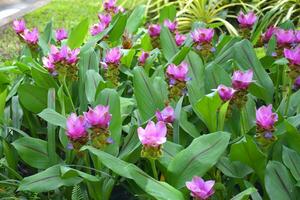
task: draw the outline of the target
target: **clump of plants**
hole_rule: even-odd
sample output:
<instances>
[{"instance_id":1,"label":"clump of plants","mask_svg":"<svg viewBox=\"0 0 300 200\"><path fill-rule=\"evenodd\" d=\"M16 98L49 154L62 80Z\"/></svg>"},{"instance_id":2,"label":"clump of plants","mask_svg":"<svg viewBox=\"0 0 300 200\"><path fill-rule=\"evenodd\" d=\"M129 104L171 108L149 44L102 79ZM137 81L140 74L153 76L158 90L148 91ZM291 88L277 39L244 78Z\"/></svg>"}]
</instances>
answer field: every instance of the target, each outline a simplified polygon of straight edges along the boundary
<instances>
[{"instance_id":1,"label":"clump of plants","mask_svg":"<svg viewBox=\"0 0 300 200\"><path fill-rule=\"evenodd\" d=\"M98 14L99 21L91 25L86 18L70 31L63 29L53 30L51 21L42 32L36 29L28 30L24 20L14 20L13 27L25 47L18 61L6 61L0 69L1 83L0 103L1 137L1 183L5 186L0 195L41 199L147 199L176 200L193 199L197 200L216 199L296 199L299 195L300 150L299 117L300 60L299 33L289 21L274 27L267 17L259 18L253 11L237 13L239 36L232 36L207 27L205 23L196 23L187 34L179 32L175 9L171 5L161 10L158 21L152 25L145 21L145 6L141 5L130 11L118 6L115 0L108 0L103 3L104 11Z\"/></svg>"}]
</instances>

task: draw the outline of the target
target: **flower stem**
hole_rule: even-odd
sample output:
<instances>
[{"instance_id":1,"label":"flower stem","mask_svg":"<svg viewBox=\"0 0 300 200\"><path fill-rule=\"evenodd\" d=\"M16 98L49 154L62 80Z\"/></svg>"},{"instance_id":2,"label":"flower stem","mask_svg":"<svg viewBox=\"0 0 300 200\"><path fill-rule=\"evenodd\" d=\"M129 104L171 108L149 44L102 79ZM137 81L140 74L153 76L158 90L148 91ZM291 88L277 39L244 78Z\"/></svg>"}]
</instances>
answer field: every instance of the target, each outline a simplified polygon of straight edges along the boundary
<instances>
[{"instance_id":1,"label":"flower stem","mask_svg":"<svg viewBox=\"0 0 300 200\"><path fill-rule=\"evenodd\" d=\"M71 95L68 87L65 80L65 76L63 79L63 86L64 86L67 93L67 95L70 101L74 112L76 111L72 98L72 96Z\"/></svg>"},{"instance_id":2,"label":"flower stem","mask_svg":"<svg viewBox=\"0 0 300 200\"><path fill-rule=\"evenodd\" d=\"M292 92L291 86L292 88L291 79L289 82L287 95L286 98L287 100L285 109L284 116L287 116L289 108L290 101L291 95L291 90Z\"/></svg>"},{"instance_id":3,"label":"flower stem","mask_svg":"<svg viewBox=\"0 0 300 200\"><path fill-rule=\"evenodd\" d=\"M156 169L155 160L153 159L149 159L151 166L154 178L157 180L158 180L158 174Z\"/></svg>"}]
</instances>

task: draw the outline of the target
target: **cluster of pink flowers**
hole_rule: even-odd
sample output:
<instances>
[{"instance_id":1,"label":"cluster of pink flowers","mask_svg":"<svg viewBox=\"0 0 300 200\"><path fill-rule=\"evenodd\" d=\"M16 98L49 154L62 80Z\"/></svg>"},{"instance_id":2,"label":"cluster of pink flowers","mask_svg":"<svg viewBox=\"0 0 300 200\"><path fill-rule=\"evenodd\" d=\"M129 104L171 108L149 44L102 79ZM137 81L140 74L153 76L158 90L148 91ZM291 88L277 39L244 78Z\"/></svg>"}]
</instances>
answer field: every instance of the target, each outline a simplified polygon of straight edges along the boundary
<instances>
[{"instance_id":1,"label":"cluster of pink flowers","mask_svg":"<svg viewBox=\"0 0 300 200\"><path fill-rule=\"evenodd\" d=\"M32 28L34 29L30 30L26 28L26 24L24 20L22 19L20 20L14 20L13 23L13 28L17 34L18 34L21 39L29 45L32 46L36 46L39 40L39 32L37 28Z\"/></svg>"},{"instance_id":2,"label":"cluster of pink flowers","mask_svg":"<svg viewBox=\"0 0 300 200\"><path fill-rule=\"evenodd\" d=\"M261 143L263 145L267 145L271 142L275 140L276 138L273 134L273 133L275 129L275 124L278 120L278 116L277 114L272 112L272 105L267 105L269 106L263 106L259 108L256 112L256 117L257 133L258 139Z\"/></svg>"},{"instance_id":3,"label":"cluster of pink flowers","mask_svg":"<svg viewBox=\"0 0 300 200\"><path fill-rule=\"evenodd\" d=\"M247 13L246 14L241 11L240 12L237 18L237 19L239 23L239 26L242 28L248 28L248 29L252 28L252 27L255 23L257 21L257 17L253 11L251 11Z\"/></svg>"},{"instance_id":4,"label":"cluster of pink flowers","mask_svg":"<svg viewBox=\"0 0 300 200\"><path fill-rule=\"evenodd\" d=\"M214 31L213 29L199 28L197 29L196 29L192 32L191 33L191 38L194 40L192 41L198 45L208 44L211 43L212 39L214 35Z\"/></svg>"},{"instance_id":5,"label":"cluster of pink flowers","mask_svg":"<svg viewBox=\"0 0 300 200\"><path fill-rule=\"evenodd\" d=\"M103 14L99 14L98 16L99 22L93 25L90 30L91 35L93 36L97 35L105 30L109 25L112 19L112 17L109 13L105 13Z\"/></svg>"},{"instance_id":6,"label":"cluster of pink flowers","mask_svg":"<svg viewBox=\"0 0 300 200\"><path fill-rule=\"evenodd\" d=\"M76 49L72 50L68 47L66 46L61 47L60 51L56 46L52 45L48 57L44 57L43 60L44 67L52 74L55 75L59 72L61 68L68 68L68 66L75 66L77 63L79 59L78 56L80 52L80 49Z\"/></svg>"},{"instance_id":7,"label":"cluster of pink flowers","mask_svg":"<svg viewBox=\"0 0 300 200\"><path fill-rule=\"evenodd\" d=\"M170 106L165 107L162 111L156 111L155 116L156 114L157 121L161 121L163 122L172 124L174 122L175 118L175 114L174 109Z\"/></svg>"},{"instance_id":8,"label":"cluster of pink flowers","mask_svg":"<svg viewBox=\"0 0 300 200\"><path fill-rule=\"evenodd\" d=\"M177 21L172 21L168 19L167 18L164 22L164 26L166 26L170 31L172 33L175 35L175 41L177 46L182 46L182 45L185 41L186 40L186 36L182 34L179 33L178 29L178 25Z\"/></svg>"},{"instance_id":9,"label":"cluster of pink flowers","mask_svg":"<svg viewBox=\"0 0 300 200\"><path fill-rule=\"evenodd\" d=\"M186 187L190 190L191 194L191 196L195 198L197 200L205 200L212 196L214 193L215 192L213 186L214 188L215 181L213 180L204 181L201 177L196 176L194 177L193 177L192 181L186 182Z\"/></svg>"},{"instance_id":10,"label":"cluster of pink flowers","mask_svg":"<svg viewBox=\"0 0 300 200\"><path fill-rule=\"evenodd\" d=\"M168 75L170 85L174 85L178 82L186 82L188 79L188 64L186 62L182 62L181 64L177 66L174 64L172 64L168 65L167 70L167 77Z\"/></svg>"},{"instance_id":11,"label":"cluster of pink flowers","mask_svg":"<svg viewBox=\"0 0 300 200\"><path fill-rule=\"evenodd\" d=\"M151 38L156 38L160 36L161 30L161 26L158 24L150 24L148 28L148 32Z\"/></svg>"},{"instance_id":12,"label":"cluster of pink flowers","mask_svg":"<svg viewBox=\"0 0 300 200\"><path fill-rule=\"evenodd\" d=\"M284 57L288 59L290 64L292 65L299 66L300 66L300 46L297 47L293 49L286 49L285 47L284 52Z\"/></svg>"},{"instance_id":13,"label":"cluster of pink flowers","mask_svg":"<svg viewBox=\"0 0 300 200\"><path fill-rule=\"evenodd\" d=\"M263 42L267 43L271 38L274 35L277 41L278 46L281 47L289 47L294 45L300 43L300 30L283 29L272 25L273 26L270 26L262 36Z\"/></svg>"},{"instance_id":14,"label":"cluster of pink flowers","mask_svg":"<svg viewBox=\"0 0 300 200\"><path fill-rule=\"evenodd\" d=\"M227 101L231 100L234 96L236 92L241 91L246 91L253 80L253 70L250 69L245 72L239 70L234 72L232 78L232 84L233 88L224 86L225 85L219 85L217 90L220 97L223 101Z\"/></svg>"},{"instance_id":15,"label":"cluster of pink flowers","mask_svg":"<svg viewBox=\"0 0 300 200\"><path fill-rule=\"evenodd\" d=\"M68 38L68 32L63 28L59 28L61 29L57 29L55 32L55 37L57 41L58 42L62 42L60 41L64 40Z\"/></svg>"},{"instance_id":16,"label":"cluster of pink flowers","mask_svg":"<svg viewBox=\"0 0 300 200\"><path fill-rule=\"evenodd\" d=\"M104 10L108 13L112 14L116 14L120 12L125 12L125 9L123 7L119 6L117 6L117 0L106 0L103 4Z\"/></svg>"},{"instance_id":17,"label":"cluster of pink flowers","mask_svg":"<svg viewBox=\"0 0 300 200\"><path fill-rule=\"evenodd\" d=\"M118 66L120 63L122 57L122 53L120 48L116 47L115 48L109 49L106 53L104 60L104 62L100 63L103 65L104 69L108 69L109 66L114 66L118 67Z\"/></svg>"},{"instance_id":18,"label":"cluster of pink flowers","mask_svg":"<svg viewBox=\"0 0 300 200\"><path fill-rule=\"evenodd\" d=\"M73 113L68 117L66 127L67 127L66 132L67 135L69 139L72 143L74 148L77 148L84 144L88 141L88 131L91 130L93 131L92 137L93 139L97 136L99 135L99 130L101 130L106 133L110 123L112 115L109 112L109 106L105 106L99 105L94 108L95 109L89 108L89 112L84 112L83 116L78 116L74 113ZM107 143L109 142L109 138L105 138L107 139ZM93 134L97 134L94 137ZM96 130L97 132L94 131Z\"/></svg>"}]
</instances>

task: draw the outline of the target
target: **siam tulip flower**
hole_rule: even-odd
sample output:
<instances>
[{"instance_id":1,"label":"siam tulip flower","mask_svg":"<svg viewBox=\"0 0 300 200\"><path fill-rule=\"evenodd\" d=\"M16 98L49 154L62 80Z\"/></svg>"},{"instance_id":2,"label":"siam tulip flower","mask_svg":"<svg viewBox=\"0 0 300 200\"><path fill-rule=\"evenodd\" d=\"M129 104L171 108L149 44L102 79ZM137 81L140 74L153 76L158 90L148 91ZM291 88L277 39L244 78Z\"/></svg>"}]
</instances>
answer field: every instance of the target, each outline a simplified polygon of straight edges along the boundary
<instances>
[{"instance_id":1,"label":"siam tulip flower","mask_svg":"<svg viewBox=\"0 0 300 200\"><path fill-rule=\"evenodd\" d=\"M219 95L222 100L223 101L225 102L231 100L234 95L235 91L233 88L225 86L226 85L219 85L217 89Z\"/></svg>"},{"instance_id":2,"label":"siam tulip flower","mask_svg":"<svg viewBox=\"0 0 300 200\"><path fill-rule=\"evenodd\" d=\"M84 113L84 117L87 123L91 126L99 128L106 128L108 127L112 116L109 112L109 106L105 106L99 105L94 108L95 109L89 108L89 111Z\"/></svg>"},{"instance_id":3,"label":"siam tulip flower","mask_svg":"<svg viewBox=\"0 0 300 200\"><path fill-rule=\"evenodd\" d=\"M103 6L105 10L105 11L110 12L114 11L112 12L114 12L117 6L116 3L118 2L115 0L106 0L103 5Z\"/></svg>"},{"instance_id":4,"label":"siam tulip flower","mask_svg":"<svg viewBox=\"0 0 300 200\"><path fill-rule=\"evenodd\" d=\"M175 41L177 46L181 46L185 41L186 40L186 36L181 34L176 34L175 37Z\"/></svg>"},{"instance_id":5,"label":"siam tulip flower","mask_svg":"<svg viewBox=\"0 0 300 200\"><path fill-rule=\"evenodd\" d=\"M74 49L75 50L68 49L68 53L66 58L66 62L71 65L73 65L77 63L79 59L78 56L80 52L80 49L78 48Z\"/></svg>"},{"instance_id":6,"label":"siam tulip flower","mask_svg":"<svg viewBox=\"0 0 300 200\"><path fill-rule=\"evenodd\" d=\"M56 47L57 46L51 45L50 50L50 54L49 56L54 63L60 62L64 57L61 55L61 51Z\"/></svg>"},{"instance_id":7,"label":"siam tulip flower","mask_svg":"<svg viewBox=\"0 0 300 200\"><path fill-rule=\"evenodd\" d=\"M299 67L300 63L300 46L299 46L294 49L284 49L284 57L289 60L290 64L294 65L298 65Z\"/></svg>"},{"instance_id":8,"label":"siam tulip flower","mask_svg":"<svg viewBox=\"0 0 300 200\"><path fill-rule=\"evenodd\" d=\"M110 64L115 65L119 65L122 55L120 48L113 48L111 49L106 53L105 62L108 66Z\"/></svg>"},{"instance_id":9,"label":"siam tulip flower","mask_svg":"<svg viewBox=\"0 0 300 200\"><path fill-rule=\"evenodd\" d=\"M55 66L54 61L50 58L52 57L46 58L48 57L44 57L42 58L43 66L52 74L56 73L55 72Z\"/></svg>"},{"instance_id":10,"label":"siam tulip flower","mask_svg":"<svg viewBox=\"0 0 300 200\"><path fill-rule=\"evenodd\" d=\"M284 46L292 44L295 40L295 38L294 31L292 30L288 30L280 29L278 28L275 32L275 37L276 35L277 42L280 46Z\"/></svg>"},{"instance_id":11,"label":"siam tulip flower","mask_svg":"<svg viewBox=\"0 0 300 200\"><path fill-rule=\"evenodd\" d=\"M254 12L252 11L248 13L244 14L241 10L237 18L237 19L241 28L251 28L255 23L257 19L257 18Z\"/></svg>"},{"instance_id":12,"label":"siam tulip flower","mask_svg":"<svg viewBox=\"0 0 300 200\"><path fill-rule=\"evenodd\" d=\"M101 23L105 25L106 28L110 23L112 19L112 16L109 14L98 14L98 17Z\"/></svg>"},{"instance_id":13,"label":"siam tulip flower","mask_svg":"<svg viewBox=\"0 0 300 200\"><path fill-rule=\"evenodd\" d=\"M162 121L166 123L173 123L175 119L175 114L174 109L170 106L165 107L162 111L156 111L156 117L158 121Z\"/></svg>"},{"instance_id":14,"label":"siam tulip flower","mask_svg":"<svg viewBox=\"0 0 300 200\"><path fill-rule=\"evenodd\" d=\"M165 123L161 121L157 122L157 124L156 125L153 121L149 121L144 130L142 127L137 128L139 129L137 130L139 139L143 145L143 146L148 147L158 147L166 142L166 138L167 130Z\"/></svg>"},{"instance_id":15,"label":"siam tulip flower","mask_svg":"<svg viewBox=\"0 0 300 200\"><path fill-rule=\"evenodd\" d=\"M193 177L192 181L188 182L186 182L186 186L191 192L191 196L198 200L205 200L207 199L214 194L214 189L213 189L215 182L216 181L212 180L205 181L200 177L196 176L194 177Z\"/></svg>"},{"instance_id":16,"label":"siam tulip flower","mask_svg":"<svg viewBox=\"0 0 300 200\"><path fill-rule=\"evenodd\" d=\"M150 24L148 28L148 32L150 36L150 37L155 38L159 36L161 31L161 26L158 24L151 24L151 26Z\"/></svg>"},{"instance_id":17,"label":"siam tulip flower","mask_svg":"<svg viewBox=\"0 0 300 200\"><path fill-rule=\"evenodd\" d=\"M234 72L232 78L232 84L234 89L237 90L247 90L252 81L253 77L253 70L251 69L244 72L243 72L239 70Z\"/></svg>"},{"instance_id":18,"label":"siam tulip flower","mask_svg":"<svg viewBox=\"0 0 300 200\"><path fill-rule=\"evenodd\" d=\"M24 30L24 34L22 36L25 41L29 44L36 45L38 42L39 37L39 33L37 28L35 28L31 31L27 29Z\"/></svg>"},{"instance_id":19,"label":"siam tulip flower","mask_svg":"<svg viewBox=\"0 0 300 200\"><path fill-rule=\"evenodd\" d=\"M256 123L259 129L267 131L272 131L274 128L275 121L276 123L278 119L278 115L277 114L272 112L272 105L267 105L269 106L263 106L259 108L256 112Z\"/></svg>"},{"instance_id":20,"label":"siam tulip flower","mask_svg":"<svg viewBox=\"0 0 300 200\"><path fill-rule=\"evenodd\" d=\"M142 51L142 52L138 59L139 64L144 65L145 64L148 57L149 57L149 53L144 51Z\"/></svg>"},{"instance_id":21,"label":"siam tulip flower","mask_svg":"<svg viewBox=\"0 0 300 200\"><path fill-rule=\"evenodd\" d=\"M13 28L17 34L23 33L25 31L26 27L25 21L22 19L20 20L14 20L13 23Z\"/></svg>"},{"instance_id":22,"label":"siam tulip flower","mask_svg":"<svg viewBox=\"0 0 300 200\"><path fill-rule=\"evenodd\" d=\"M205 43L209 43L211 42L214 35L214 30L212 29L199 28L195 30L191 33L191 36L194 42L200 44Z\"/></svg>"},{"instance_id":23,"label":"siam tulip flower","mask_svg":"<svg viewBox=\"0 0 300 200\"><path fill-rule=\"evenodd\" d=\"M297 90L300 89L300 76L299 76L295 79L293 87L295 89L293 90Z\"/></svg>"},{"instance_id":24,"label":"siam tulip flower","mask_svg":"<svg viewBox=\"0 0 300 200\"><path fill-rule=\"evenodd\" d=\"M277 29L275 26L270 26L262 36L262 38L264 42L268 42L275 33Z\"/></svg>"},{"instance_id":25,"label":"siam tulip flower","mask_svg":"<svg viewBox=\"0 0 300 200\"><path fill-rule=\"evenodd\" d=\"M93 25L90 30L91 35L93 36L97 35L105 30L106 26L104 23L100 22L98 23Z\"/></svg>"},{"instance_id":26,"label":"siam tulip flower","mask_svg":"<svg viewBox=\"0 0 300 200\"><path fill-rule=\"evenodd\" d=\"M68 32L63 28L59 29L57 29L55 33L55 36L57 41L61 41L68 38Z\"/></svg>"},{"instance_id":27,"label":"siam tulip flower","mask_svg":"<svg viewBox=\"0 0 300 200\"><path fill-rule=\"evenodd\" d=\"M175 81L179 81L183 82L187 81L188 69L188 64L186 62L182 62L181 64L177 66L174 64L170 64L167 68L167 74L171 81L171 82Z\"/></svg>"},{"instance_id":28,"label":"siam tulip flower","mask_svg":"<svg viewBox=\"0 0 300 200\"><path fill-rule=\"evenodd\" d=\"M66 130L68 138L73 141L74 141L87 137L87 135L86 124L84 119L82 116L78 116L74 113L73 113L68 117L66 126L67 128Z\"/></svg>"},{"instance_id":29,"label":"siam tulip flower","mask_svg":"<svg viewBox=\"0 0 300 200\"><path fill-rule=\"evenodd\" d=\"M168 27L169 30L174 33L177 29L177 22L175 21L172 22L171 20L167 19L165 21L164 19L164 24L167 28Z\"/></svg>"}]
</instances>

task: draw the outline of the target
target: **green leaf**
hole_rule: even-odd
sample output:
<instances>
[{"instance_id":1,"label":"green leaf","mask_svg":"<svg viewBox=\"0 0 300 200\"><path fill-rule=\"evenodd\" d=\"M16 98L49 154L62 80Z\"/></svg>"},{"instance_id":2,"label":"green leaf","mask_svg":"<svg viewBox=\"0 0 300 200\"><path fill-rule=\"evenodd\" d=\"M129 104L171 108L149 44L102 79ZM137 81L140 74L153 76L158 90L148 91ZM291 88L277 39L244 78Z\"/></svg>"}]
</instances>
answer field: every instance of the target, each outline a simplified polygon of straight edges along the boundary
<instances>
[{"instance_id":1,"label":"green leaf","mask_svg":"<svg viewBox=\"0 0 300 200\"><path fill-rule=\"evenodd\" d=\"M284 146L283 148L283 152L282 157L283 162L285 165L290 171L297 182L299 182L300 180L300 155L295 151L291 149Z\"/></svg>"},{"instance_id":2,"label":"green leaf","mask_svg":"<svg viewBox=\"0 0 300 200\"><path fill-rule=\"evenodd\" d=\"M173 161L169 164L168 171L167 179L174 187L179 188L184 187L185 182L191 180L195 175L202 176L212 167L216 164L219 158L225 151L230 139L230 134L225 132L216 132L201 136L193 140L193 142L185 149L176 155Z\"/></svg>"},{"instance_id":3,"label":"green leaf","mask_svg":"<svg viewBox=\"0 0 300 200\"><path fill-rule=\"evenodd\" d=\"M97 182L101 180L97 177L83 172L69 167L64 166L60 166L61 176L63 179L72 178L78 177L78 176L82 178L87 181L93 182Z\"/></svg>"},{"instance_id":4,"label":"green leaf","mask_svg":"<svg viewBox=\"0 0 300 200\"><path fill-rule=\"evenodd\" d=\"M74 28L73 28L70 34L69 38L67 42L67 45L72 49L80 47L82 43L83 43L86 36L88 32L89 26L89 22L88 18L87 18L83 20Z\"/></svg>"},{"instance_id":5,"label":"green leaf","mask_svg":"<svg viewBox=\"0 0 300 200\"><path fill-rule=\"evenodd\" d=\"M31 85L27 83L26 83L19 86L18 91L19 99L22 105L28 110L34 113L38 113L40 112L47 107L47 90L46 90L43 88L33 85Z\"/></svg>"},{"instance_id":6,"label":"green leaf","mask_svg":"<svg viewBox=\"0 0 300 200\"><path fill-rule=\"evenodd\" d=\"M231 146L230 155L231 160L236 160L241 162L249 166L253 169L254 169L256 173L261 180L264 180L264 174L267 160L266 156L262 153L254 142L252 138L246 136L244 139L236 143Z\"/></svg>"},{"instance_id":7,"label":"green leaf","mask_svg":"<svg viewBox=\"0 0 300 200\"><path fill-rule=\"evenodd\" d=\"M285 166L279 162L275 161L270 161L267 166L266 169L265 180L265 184L266 190L271 200L295 200L297 199L295 186L293 181L290 177L289 173Z\"/></svg>"},{"instance_id":8,"label":"green leaf","mask_svg":"<svg viewBox=\"0 0 300 200\"><path fill-rule=\"evenodd\" d=\"M127 19L127 15L125 14L120 14L120 15L115 24L111 30L109 34L109 41L114 42L119 40L123 34L126 26Z\"/></svg>"},{"instance_id":9,"label":"green leaf","mask_svg":"<svg viewBox=\"0 0 300 200\"><path fill-rule=\"evenodd\" d=\"M136 32L143 22L144 18L145 18L145 14L146 6L144 5L138 5L133 11L129 17L127 21L126 28L127 31L132 34Z\"/></svg>"},{"instance_id":10,"label":"green leaf","mask_svg":"<svg viewBox=\"0 0 300 200\"><path fill-rule=\"evenodd\" d=\"M58 85L57 84L53 77L47 71L43 71L36 68L32 68L31 70L32 76L37 86L47 89L51 88L55 88L58 89Z\"/></svg>"},{"instance_id":11,"label":"green leaf","mask_svg":"<svg viewBox=\"0 0 300 200\"><path fill-rule=\"evenodd\" d=\"M200 136L200 133L194 124L189 121L187 112L183 110L181 110L180 123L180 127L191 136L194 138L196 138Z\"/></svg>"},{"instance_id":12,"label":"green leaf","mask_svg":"<svg viewBox=\"0 0 300 200\"><path fill-rule=\"evenodd\" d=\"M167 169L169 165L174 159L174 158L179 152L183 150L183 147L181 145L168 141L163 145L162 151L163 151L162 157L159 158L159 163L161 164Z\"/></svg>"},{"instance_id":13,"label":"green leaf","mask_svg":"<svg viewBox=\"0 0 300 200\"><path fill-rule=\"evenodd\" d=\"M20 191L28 191L40 193L41 192L45 192L58 189L59 187L64 186L70 186L75 185L81 182L82 178L78 177L62 178L61 176L60 167L61 166L57 165L49 168L44 171L41 172L31 176L24 178L20 183L20 185L18 189Z\"/></svg>"},{"instance_id":14,"label":"green leaf","mask_svg":"<svg viewBox=\"0 0 300 200\"><path fill-rule=\"evenodd\" d=\"M137 104L138 109L142 120L142 123L148 120L152 117L153 117L157 109L162 109L164 106L164 99L160 96L159 96L157 91L154 88L148 77L146 75L143 69L139 67L135 67L133 71L134 77L133 76L134 93Z\"/></svg>"},{"instance_id":15,"label":"green leaf","mask_svg":"<svg viewBox=\"0 0 300 200\"><path fill-rule=\"evenodd\" d=\"M243 200L248 199L248 198L251 194L256 192L257 191L256 188L252 187L250 188L249 188L240 193L232 198L230 199L233 200Z\"/></svg>"},{"instance_id":16,"label":"green leaf","mask_svg":"<svg viewBox=\"0 0 300 200\"><path fill-rule=\"evenodd\" d=\"M82 150L89 150L93 154L97 156L103 165L107 167L117 174L126 178L131 179L142 189L150 195L159 200L168 200L173 199L180 200L184 200L183 194L165 182L161 182L154 179L147 174L135 165L128 163L117 158L111 155L101 151L89 146L85 146Z\"/></svg>"},{"instance_id":17,"label":"green leaf","mask_svg":"<svg viewBox=\"0 0 300 200\"><path fill-rule=\"evenodd\" d=\"M58 113L54 110L49 108L44 109L41 113L40 113L37 115L46 121L56 126L63 127L61 128L66 129L66 117L65 117L62 115Z\"/></svg>"},{"instance_id":18,"label":"green leaf","mask_svg":"<svg viewBox=\"0 0 300 200\"><path fill-rule=\"evenodd\" d=\"M94 101L95 99L96 91L100 81L104 79L94 70L88 70L86 73L85 90L86 96L89 103L95 102Z\"/></svg>"},{"instance_id":19,"label":"green leaf","mask_svg":"<svg viewBox=\"0 0 300 200\"><path fill-rule=\"evenodd\" d=\"M110 133L111 131L111 136L114 142L114 143L109 145L107 151L114 155L117 155L119 151L119 146L121 142L122 128L122 122L120 104L120 98L116 90L112 89L105 89L99 93L97 97L95 102L94 107L100 104L103 105L109 105L109 112L112 114L112 118L109 127Z\"/></svg>"},{"instance_id":20,"label":"green leaf","mask_svg":"<svg viewBox=\"0 0 300 200\"><path fill-rule=\"evenodd\" d=\"M217 164L217 168L223 172L226 176L234 178L243 178L249 174L253 172L253 170L248 166L244 164L239 161L232 161L228 158L226 157L222 157Z\"/></svg>"},{"instance_id":21,"label":"green leaf","mask_svg":"<svg viewBox=\"0 0 300 200\"><path fill-rule=\"evenodd\" d=\"M171 60L175 54L179 51L174 39L174 37L171 33L168 28L164 27L163 26L161 32L160 37L160 41L163 54L165 57L167 61L171 61Z\"/></svg>"},{"instance_id":22,"label":"green leaf","mask_svg":"<svg viewBox=\"0 0 300 200\"><path fill-rule=\"evenodd\" d=\"M176 14L176 7L173 5L167 5L169 6L165 6L160 10L159 21L161 23L163 23L165 19L168 19L172 21L175 20Z\"/></svg>"},{"instance_id":23,"label":"green leaf","mask_svg":"<svg viewBox=\"0 0 300 200\"><path fill-rule=\"evenodd\" d=\"M18 139L12 143L21 158L29 165L35 168L42 169L44 169L50 166L51 166L50 160L49 159L49 155L47 151L47 142L43 140L35 138L29 137L23 137L19 139ZM59 160L58 156L56 154L55 160Z\"/></svg>"},{"instance_id":24,"label":"green leaf","mask_svg":"<svg viewBox=\"0 0 300 200\"><path fill-rule=\"evenodd\" d=\"M215 92L205 96L202 98L195 104L194 109L201 120L205 123L211 133L217 131L218 125L218 111L221 105L222 105L222 101L219 96L217 92Z\"/></svg>"}]
</instances>

